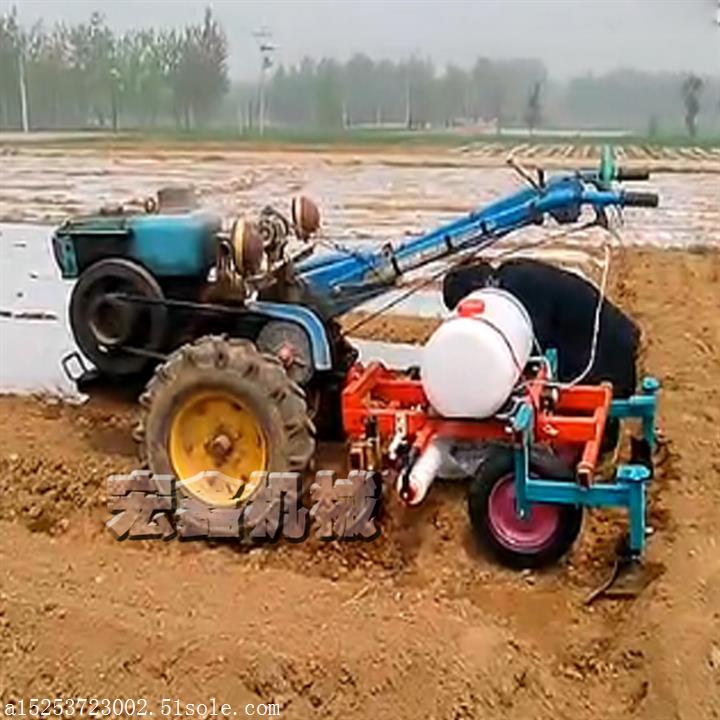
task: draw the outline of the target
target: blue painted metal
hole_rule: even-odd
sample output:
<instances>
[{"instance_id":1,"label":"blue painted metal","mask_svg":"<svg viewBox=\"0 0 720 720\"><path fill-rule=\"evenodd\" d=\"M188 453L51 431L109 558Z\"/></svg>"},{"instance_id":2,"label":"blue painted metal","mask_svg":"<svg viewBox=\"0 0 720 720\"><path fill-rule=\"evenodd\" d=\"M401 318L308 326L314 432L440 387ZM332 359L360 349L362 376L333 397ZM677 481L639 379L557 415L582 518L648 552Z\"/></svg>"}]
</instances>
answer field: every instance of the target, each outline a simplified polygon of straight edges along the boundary
<instances>
[{"instance_id":1,"label":"blue painted metal","mask_svg":"<svg viewBox=\"0 0 720 720\"><path fill-rule=\"evenodd\" d=\"M642 381L641 386L642 392L646 394L654 394L658 392L661 386L660 382L657 378L650 376L646 376Z\"/></svg>"},{"instance_id":2,"label":"blue painted metal","mask_svg":"<svg viewBox=\"0 0 720 720\"><path fill-rule=\"evenodd\" d=\"M376 248L347 252L333 252L317 257L312 257L298 265L298 273L315 295L326 300L332 316L340 315L368 300L384 293L402 275L436 260L473 248L478 249L493 243L510 232L541 221L548 213L561 223L577 222L582 206L590 206L598 210L610 206L623 206L624 190L595 189L603 184L598 171L555 176L542 186L525 188L416 238L393 245L388 243Z\"/></svg>"},{"instance_id":3,"label":"blue painted metal","mask_svg":"<svg viewBox=\"0 0 720 720\"><path fill-rule=\"evenodd\" d=\"M646 533L646 485L651 478L651 472L647 467L640 465L620 465L616 473L616 480L618 484L628 487L628 504L630 523L630 549L633 553L640 554L644 550Z\"/></svg>"},{"instance_id":4,"label":"blue painted metal","mask_svg":"<svg viewBox=\"0 0 720 720\"><path fill-rule=\"evenodd\" d=\"M528 496L528 486L530 470L529 463L534 421L534 411L531 403L523 403L516 411L521 420L517 425L516 436L522 440L513 447L513 460L517 515L524 520L531 512L531 502Z\"/></svg>"},{"instance_id":5,"label":"blue painted metal","mask_svg":"<svg viewBox=\"0 0 720 720\"><path fill-rule=\"evenodd\" d=\"M185 277L204 278L215 260L216 248L216 234L221 228L220 218L205 212L187 212L181 214L103 215L80 217L66 222L55 231L52 241L55 258L64 278L73 279L86 267L99 259L116 255L132 259L143 265L157 277Z\"/></svg>"},{"instance_id":6,"label":"blue painted metal","mask_svg":"<svg viewBox=\"0 0 720 720\"><path fill-rule=\"evenodd\" d=\"M532 428L534 420L534 413L532 405L529 403L522 403L512 417L512 428L515 433L529 432Z\"/></svg>"},{"instance_id":7,"label":"blue painted metal","mask_svg":"<svg viewBox=\"0 0 720 720\"><path fill-rule=\"evenodd\" d=\"M517 513L520 518L526 518L531 511L531 502L528 496L528 483L530 479L530 469L529 465L531 448L534 434L534 408L530 402L525 401L514 411L519 420L516 424L514 420L512 426L515 433L516 442L513 447L513 463Z\"/></svg>"},{"instance_id":8,"label":"blue painted metal","mask_svg":"<svg viewBox=\"0 0 720 720\"><path fill-rule=\"evenodd\" d=\"M215 258L214 234L219 228L219 222L214 216L200 212L171 215L156 215L152 214L132 216L127 221L130 239L128 255L141 263L157 276L188 276L197 277L207 273Z\"/></svg>"},{"instance_id":9,"label":"blue painted metal","mask_svg":"<svg viewBox=\"0 0 720 720\"><path fill-rule=\"evenodd\" d=\"M610 411L610 416L620 419L633 418L640 419L642 423L643 437L654 450L656 444L655 429L655 421L657 401L657 394L660 388L660 383L655 377L645 377L641 385L641 394L626 399L612 400Z\"/></svg>"},{"instance_id":10,"label":"blue painted metal","mask_svg":"<svg viewBox=\"0 0 720 720\"><path fill-rule=\"evenodd\" d=\"M553 378L557 378L558 374L558 354L557 349L553 348L549 348L545 350L544 354L550 369L550 376Z\"/></svg>"},{"instance_id":11,"label":"blue painted metal","mask_svg":"<svg viewBox=\"0 0 720 720\"><path fill-rule=\"evenodd\" d=\"M328 253L311 257L297 264L297 275L321 304L329 317L336 317L385 292L403 275L436 260L466 251L477 251L519 228L542 222L548 214L561 223L572 223L578 220L583 205L599 210L610 205L623 206L625 195L622 189L613 189L607 181L608 169L556 175L540 185L523 188L418 237L396 243L386 243L378 247ZM113 240L119 243L117 252L142 264L158 277L179 276L203 278L214 262L219 218L204 212L190 212L175 215L159 214L78 218L60 227L54 238L68 238L75 243L76 260L74 272L71 255L63 253L57 260L65 277L74 277L90 257L102 257L95 246Z\"/></svg>"},{"instance_id":12,"label":"blue painted metal","mask_svg":"<svg viewBox=\"0 0 720 720\"><path fill-rule=\"evenodd\" d=\"M630 552L639 555L644 551L646 532L646 487L651 478L651 471L643 465L627 464L618 466L613 482L585 486L577 482L563 482L556 479L530 477L529 464L534 432L533 408L529 402L522 402L516 410L510 424L517 438L513 448L513 463L517 513L520 518L526 518L534 503L551 503L576 505L584 507L619 507L628 509L630 532ZM654 442L655 415L657 394L661 384L654 378L645 378L642 384L642 394L633 396L625 400L615 400L611 406L611 416L623 419L633 418L642 420L644 436L650 442Z\"/></svg>"},{"instance_id":13,"label":"blue painted metal","mask_svg":"<svg viewBox=\"0 0 720 720\"><path fill-rule=\"evenodd\" d=\"M325 325L317 314L305 306L263 301L253 301L247 303L246 308L252 312L258 313L274 319L293 322L300 326L308 335L313 356L313 367L317 370L332 370L332 358L330 345L327 335Z\"/></svg>"},{"instance_id":14,"label":"blue painted metal","mask_svg":"<svg viewBox=\"0 0 720 720\"><path fill-rule=\"evenodd\" d=\"M74 243L70 237L62 237L57 235L53 237L52 247L56 262L61 271L61 275L63 279L75 279L78 275L78 266Z\"/></svg>"}]
</instances>

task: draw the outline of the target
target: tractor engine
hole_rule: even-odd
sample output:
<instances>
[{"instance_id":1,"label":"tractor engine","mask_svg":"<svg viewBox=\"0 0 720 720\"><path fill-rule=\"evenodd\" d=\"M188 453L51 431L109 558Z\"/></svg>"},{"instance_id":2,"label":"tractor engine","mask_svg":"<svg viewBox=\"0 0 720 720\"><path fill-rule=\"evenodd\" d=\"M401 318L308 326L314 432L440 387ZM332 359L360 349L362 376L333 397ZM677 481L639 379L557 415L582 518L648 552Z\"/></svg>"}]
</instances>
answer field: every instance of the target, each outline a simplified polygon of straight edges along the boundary
<instances>
[{"instance_id":1,"label":"tractor engine","mask_svg":"<svg viewBox=\"0 0 720 720\"><path fill-rule=\"evenodd\" d=\"M308 240L319 229L320 215L316 205L306 197L293 198L289 217L269 206L253 219L238 218L230 223L199 207L195 194L190 188L164 188L145 202L144 212L118 207L104 208L96 214L70 219L58 228L52 238L54 256L64 279L76 280L70 299L69 322L78 347L103 375L119 377L140 373L175 347L207 331L224 332L235 329L226 306L241 307L250 297L272 292L279 301L295 281L293 264L314 251ZM300 250L292 254L289 245L293 239L300 241ZM261 330L248 323L248 332Z\"/></svg>"}]
</instances>

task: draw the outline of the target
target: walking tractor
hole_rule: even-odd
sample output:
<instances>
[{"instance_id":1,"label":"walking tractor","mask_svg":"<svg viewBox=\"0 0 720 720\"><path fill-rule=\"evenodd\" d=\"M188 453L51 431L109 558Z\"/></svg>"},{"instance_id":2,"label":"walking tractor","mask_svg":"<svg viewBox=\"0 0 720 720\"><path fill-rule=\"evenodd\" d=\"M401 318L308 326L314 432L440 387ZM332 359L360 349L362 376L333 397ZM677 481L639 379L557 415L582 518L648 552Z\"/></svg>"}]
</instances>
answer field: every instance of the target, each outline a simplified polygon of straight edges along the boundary
<instances>
[{"instance_id":1,"label":"walking tractor","mask_svg":"<svg viewBox=\"0 0 720 720\"><path fill-rule=\"evenodd\" d=\"M657 382L648 378L631 398L614 399L611 384L582 384L583 377L560 383L554 348L538 349L528 311L515 296L496 287L473 291L439 327L422 350L420 367L397 372L375 362L363 367L335 319L385 292L410 272L444 258L463 264L509 233L551 218L561 225L578 225L585 208L594 213L594 222L607 228L607 208L656 207L657 194L624 190L621 181L648 179L647 171L619 169L607 150L598 169L548 176L540 169L535 176L519 168L528 186L417 238L373 247L319 249L320 211L306 196L293 199L289 216L269 206L255 218L226 223L198 207L192 195L168 188L147 202L144 212L113 208L65 222L52 236L55 256L64 278L76 280L70 300L70 323L80 352L63 361L68 373L79 362L85 372L73 375L80 383L99 376L122 383L146 381L136 436L142 458L154 473L175 475L179 490L213 506L234 507L249 501L258 490L253 471L305 471L315 451L315 436L342 427L349 444L351 465L381 470L391 465L397 470L397 493L410 506L421 502L436 477L470 477L469 512L478 539L501 560L514 566L537 567L556 560L574 543L586 507L620 507L628 510L630 554L640 556L645 542L646 487L651 469ZM643 437L629 464L617 466L611 481L595 482L598 459L608 443L607 424L628 418L640 420Z\"/></svg>"}]
</instances>

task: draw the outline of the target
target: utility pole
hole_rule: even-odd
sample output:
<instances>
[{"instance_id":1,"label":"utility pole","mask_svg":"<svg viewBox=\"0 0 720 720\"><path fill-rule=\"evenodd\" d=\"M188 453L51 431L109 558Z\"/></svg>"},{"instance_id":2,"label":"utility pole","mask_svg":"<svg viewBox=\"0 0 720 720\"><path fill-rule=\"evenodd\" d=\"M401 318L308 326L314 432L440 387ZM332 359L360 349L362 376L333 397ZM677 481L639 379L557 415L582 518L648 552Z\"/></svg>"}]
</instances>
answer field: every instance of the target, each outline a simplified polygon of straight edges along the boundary
<instances>
[{"instance_id":1,"label":"utility pole","mask_svg":"<svg viewBox=\"0 0 720 720\"><path fill-rule=\"evenodd\" d=\"M19 50L18 59L18 77L20 94L22 131L25 133L29 132L28 106L27 95L27 89L25 67L25 51L23 42Z\"/></svg>"},{"instance_id":2,"label":"utility pole","mask_svg":"<svg viewBox=\"0 0 720 720\"><path fill-rule=\"evenodd\" d=\"M412 129L411 99L411 86L409 74L406 77L405 110L405 126L408 130Z\"/></svg>"},{"instance_id":3,"label":"utility pole","mask_svg":"<svg viewBox=\"0 0 720 720\"><path fill-rule=\"evenodd\" d=\"M271 43L272 33L268 28L263 27L253 33L259 45L260 57L259 101L259 134L264 136L266 103L265 98L266 72L273 66L274 62L273 54L277 47Z\"/></svg>"},{"instance_id":4,"label":"utility pole","mask_svg":"<svg viewBox=\"0 0 720 720\"><path fill-rule=\"evenodd\" d=\"M119 70L114 66L110 69L111 83L111 120L113 133L118 131L118 116L119 112L118 103L118 95L121 78Z\"/></svg>"}]
</instances>

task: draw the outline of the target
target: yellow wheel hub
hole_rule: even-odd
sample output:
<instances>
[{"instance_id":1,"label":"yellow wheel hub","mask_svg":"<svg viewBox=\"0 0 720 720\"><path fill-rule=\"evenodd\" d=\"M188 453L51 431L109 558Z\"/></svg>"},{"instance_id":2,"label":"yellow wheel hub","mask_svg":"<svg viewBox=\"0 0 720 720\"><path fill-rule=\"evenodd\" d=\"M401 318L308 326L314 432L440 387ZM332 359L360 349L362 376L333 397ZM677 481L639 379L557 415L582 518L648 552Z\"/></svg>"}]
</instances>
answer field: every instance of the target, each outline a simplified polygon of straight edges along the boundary
<instances>
[{"instance_id":1,"label":"yellow wheel hub","mask_svg":"<svg viewBox=\"0 0 720 720\"><path fill-rule=\"evenodd\" d=\"M183 488L202 502L218 506L231 507L248 499L257 488L258 480L251 477L253 472L267 470L268 455L266 438L254 413L229 392L218 390L204 390L187 398L177 410L171 424L169 436L169 456L177 479L183 481Z\"/></svg>"}]
</instances>

